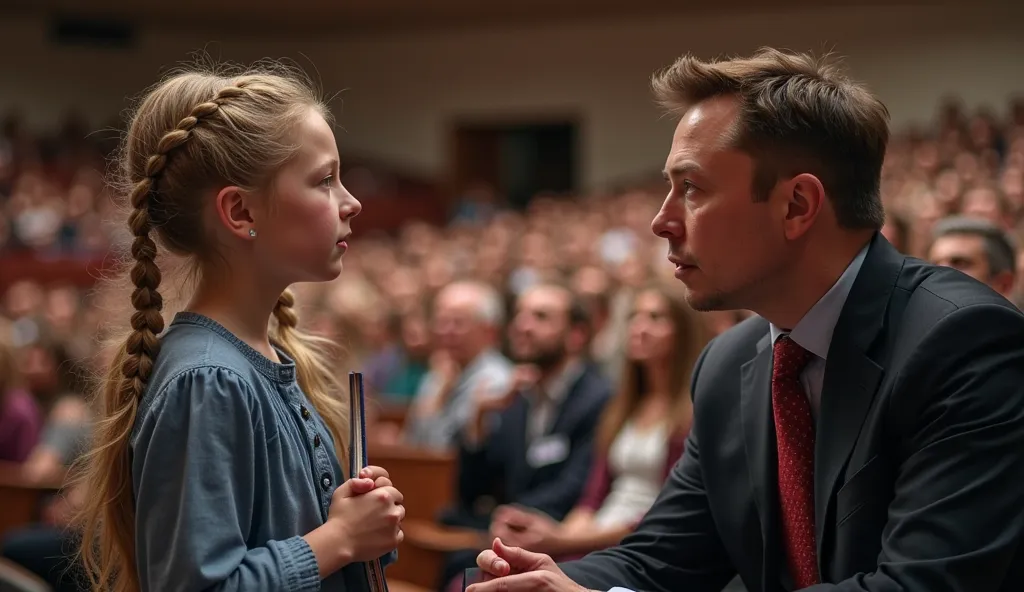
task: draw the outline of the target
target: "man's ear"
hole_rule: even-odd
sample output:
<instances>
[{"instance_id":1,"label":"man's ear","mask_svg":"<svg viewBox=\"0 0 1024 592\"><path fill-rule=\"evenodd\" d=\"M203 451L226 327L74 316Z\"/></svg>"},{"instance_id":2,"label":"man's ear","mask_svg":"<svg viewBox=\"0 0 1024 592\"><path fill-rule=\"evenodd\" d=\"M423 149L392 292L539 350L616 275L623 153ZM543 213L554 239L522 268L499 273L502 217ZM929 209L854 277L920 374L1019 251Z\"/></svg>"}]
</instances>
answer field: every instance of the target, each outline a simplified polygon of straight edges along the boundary
<instances>
[{"instance_id":1,"label":"man's ear","mask_svg":"<svg viewBox=\"0 0 1024 592\"><path fill-rule=\"evenodd\" d=\"M784 206L784 226L786 238L790 240L795 240L804 235L813 225L815 221L826 205L825 201L827 197L821 181L814 174L802 173L782 183L779 189L785 198Z\"/></svg>"}]
</instances>

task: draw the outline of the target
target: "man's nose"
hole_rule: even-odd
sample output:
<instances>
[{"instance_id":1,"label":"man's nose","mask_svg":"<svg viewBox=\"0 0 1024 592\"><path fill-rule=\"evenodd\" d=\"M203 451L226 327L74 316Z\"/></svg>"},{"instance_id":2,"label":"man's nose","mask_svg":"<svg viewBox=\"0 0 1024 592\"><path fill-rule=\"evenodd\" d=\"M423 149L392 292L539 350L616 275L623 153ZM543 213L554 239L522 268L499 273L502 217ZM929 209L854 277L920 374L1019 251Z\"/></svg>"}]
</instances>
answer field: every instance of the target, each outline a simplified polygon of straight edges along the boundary
<instances>
[{"instance_id":1,"label":"man's nose","mask_svg":"<svg viewBox=\"0 0 1024 592\"><path fill-rule=\"evenodd\" d=\"M676 208L672 208L665 204L659 211L651 223L652 232L659 237L666 239L678 239L683 238L685 231L684 218L684 214Z\"/></svg>"}]
</instances>

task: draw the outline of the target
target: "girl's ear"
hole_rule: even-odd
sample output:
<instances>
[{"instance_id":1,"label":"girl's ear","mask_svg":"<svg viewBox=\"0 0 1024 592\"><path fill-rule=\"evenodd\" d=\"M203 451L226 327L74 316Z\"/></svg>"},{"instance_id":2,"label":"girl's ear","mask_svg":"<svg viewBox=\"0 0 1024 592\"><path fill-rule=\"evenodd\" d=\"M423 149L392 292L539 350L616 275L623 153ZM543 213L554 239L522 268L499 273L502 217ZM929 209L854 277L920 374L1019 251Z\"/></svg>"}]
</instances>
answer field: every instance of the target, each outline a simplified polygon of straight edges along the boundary
<instances>
[{"instance_id":1,"label":"girl's ear","mask_svg":"<svg viewBox=\"0 0 1024 592\"><path fill-rule=\"evenodd\" d=\"M244 240L250 240L256 235L256 224L250 206L251 196L240 188L236 186L227 186L220 190L215 199L215 207L218 220L230 233Z\"/></svg>"}]
</instances>

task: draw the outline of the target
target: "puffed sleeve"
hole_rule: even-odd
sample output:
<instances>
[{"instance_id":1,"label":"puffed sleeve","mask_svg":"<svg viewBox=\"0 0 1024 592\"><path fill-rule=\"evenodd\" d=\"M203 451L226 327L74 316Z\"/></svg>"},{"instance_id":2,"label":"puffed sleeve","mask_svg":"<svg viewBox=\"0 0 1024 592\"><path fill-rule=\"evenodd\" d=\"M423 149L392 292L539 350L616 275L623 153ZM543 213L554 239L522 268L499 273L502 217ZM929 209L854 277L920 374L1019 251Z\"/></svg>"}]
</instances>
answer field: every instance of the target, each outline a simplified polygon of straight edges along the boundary
<instances>
[{"instance_id":1,"label":"puffed sleeve","mask_svg":"<svg viewBox=\"0 0 1024 592\"><path fill-rule=\"evenodd\" d=\"M132 476L136 502L136 555L142 589L167 591L226 590L283 590L312 591L320 589L318 567L311 549L300 535L249 549L246 544L254 506L256 482L255 449L265 445L264 424L251 386L235 373L225 368L206 367L188 370L170 381L141 412L132 439Z\"/></svg>"}]
</instances>

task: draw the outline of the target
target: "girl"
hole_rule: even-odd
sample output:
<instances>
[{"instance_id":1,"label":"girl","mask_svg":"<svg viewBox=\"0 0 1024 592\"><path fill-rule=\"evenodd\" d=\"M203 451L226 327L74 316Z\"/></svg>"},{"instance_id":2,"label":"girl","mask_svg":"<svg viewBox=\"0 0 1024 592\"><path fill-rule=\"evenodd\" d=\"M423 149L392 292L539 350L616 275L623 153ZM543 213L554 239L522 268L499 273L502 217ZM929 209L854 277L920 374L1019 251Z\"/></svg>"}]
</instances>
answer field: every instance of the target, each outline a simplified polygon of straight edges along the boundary
<instances>
[{"instance_id":1,"label":"girl","mask_svg":"<svg viewBox=\"0 0 1024 592\"><path fill-rule=\"evenodd\" d=\"M264 66L228 76L202 72L179 72L151 89L139 105L126 135L121 156L130 207L132 307L131 326L101 388L95 446L88 458L82 556L95 590L364 590L358 564L391 552L401 540L402 497L379 467L363 468L361 478L342 482L348 437L347 410L325 353L330 345L298 332L290 283L334 280L340 273L351 222L361 206L338 181L339 158L327 108L303 80L287 72ZM195 288L165 334L159 256L165 251L188 262Z\"/></svg>"},{"instance_id":2,"label":"girl","mask_svg":"<svg viewBox=\"0 0 1024 592\"><path fill-rule=\"evenodd\" d=\"M596 458L583 499L561 524L544 515L514 507L504 507L496 511L492 529L507 545L524 547L531 551L563 556L581 555L614 545L632 530L654 502L668 473L682 454L684 442L692 421L692 401L689 388L692 369L708 338L702 318L687 305L678 291L659 283L640 289L634 300L627 331L627 361L619 393L609 404L598 427Z\"/></svg>"}]
</instances>

